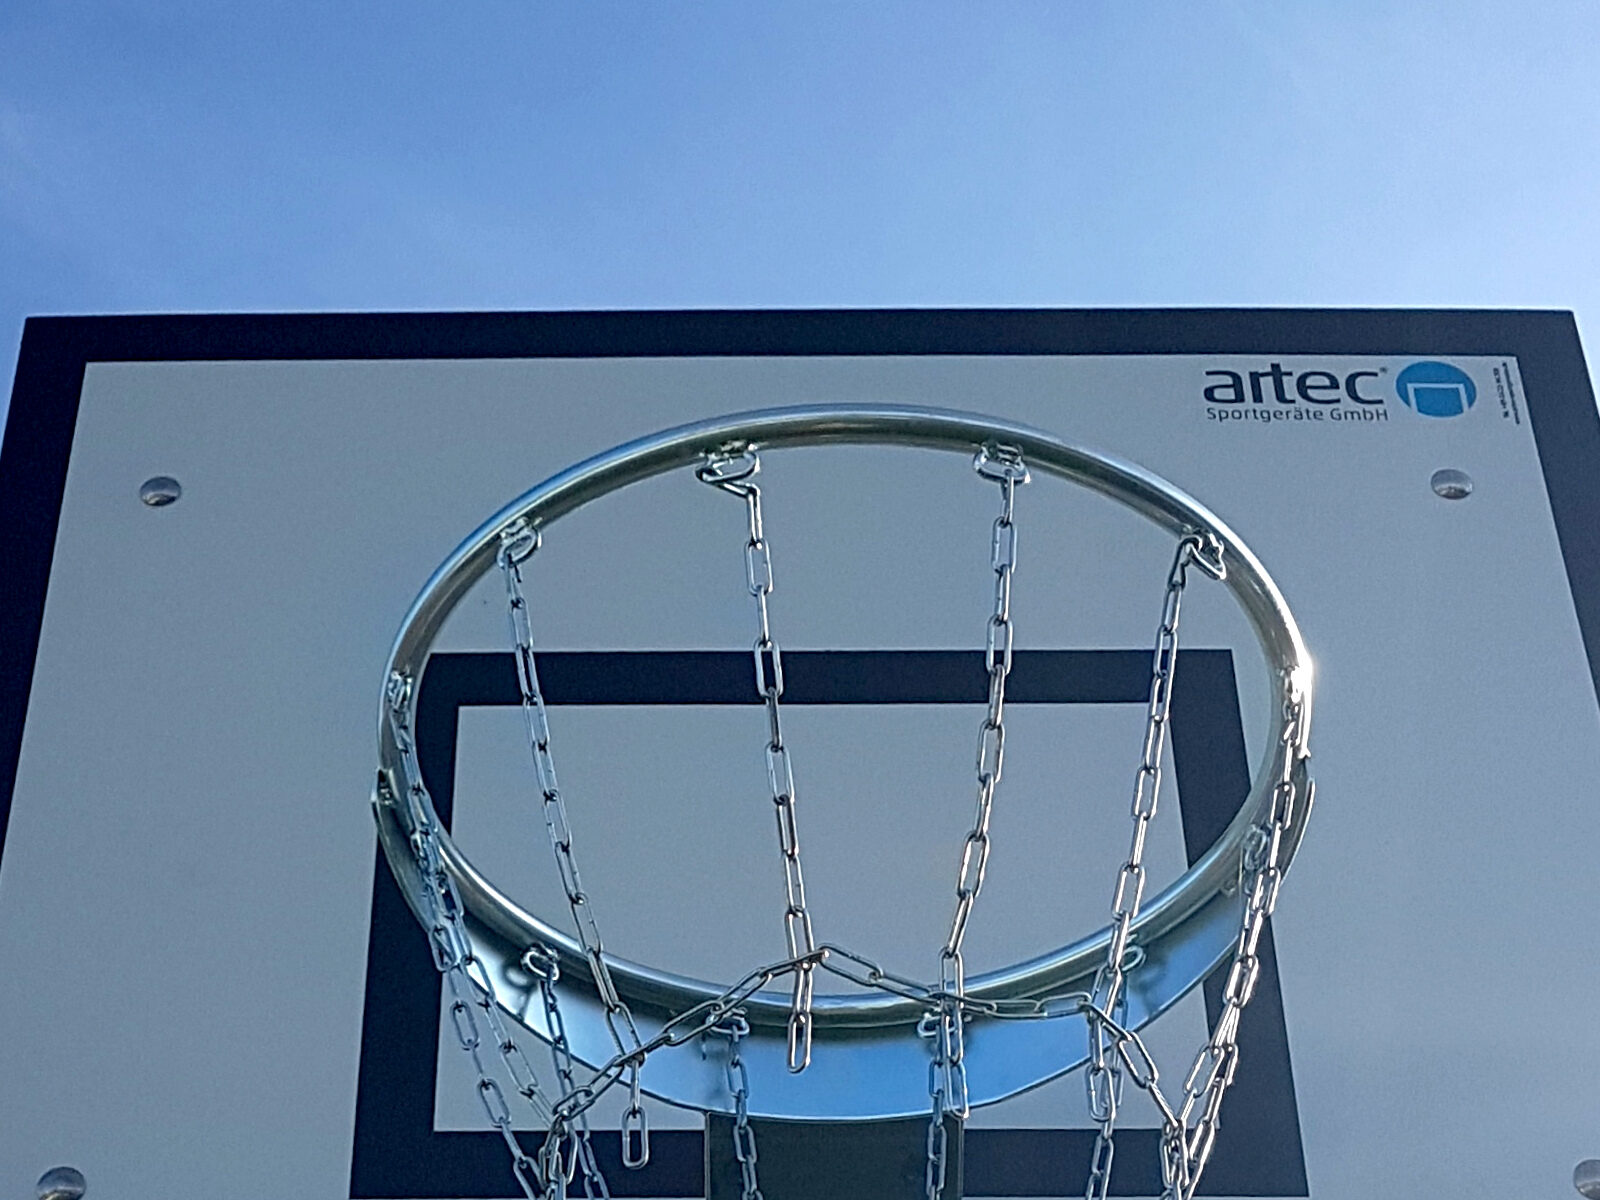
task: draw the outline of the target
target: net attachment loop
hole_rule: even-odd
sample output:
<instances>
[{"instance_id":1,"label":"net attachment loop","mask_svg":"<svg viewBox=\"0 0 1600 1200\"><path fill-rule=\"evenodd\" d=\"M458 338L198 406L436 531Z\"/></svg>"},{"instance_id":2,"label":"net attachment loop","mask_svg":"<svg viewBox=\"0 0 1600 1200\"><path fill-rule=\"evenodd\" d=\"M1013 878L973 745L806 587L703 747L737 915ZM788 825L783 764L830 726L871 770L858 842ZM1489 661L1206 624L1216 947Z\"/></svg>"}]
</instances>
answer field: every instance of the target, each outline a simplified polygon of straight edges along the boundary
<instances>
[{"instance_id":1,"label":"net attachment loop","mask_svg":"<svg viewBox=\"0 0 1600 1200\"><path fill-rule=\"evenodd\" d=\"M524 520L517 520L507 527L500 533L497 563L502 569L509 565L518 565L530 558L542 545L542 536L539 529Z\"/></svg>"},{"instance_id":2,"label":"net attachment loop","mask_svg":"<svg viewBox=\"0 0 1600 1200\"><path fill-rule=\"evenodd\" d=\"M1227 579L1227 569L1222 542L1215 533L1209 530L1199 530L1188 533L1181 542L1187 548L1186 559L1198 567L1212 579L1221 582Z\"/></svg>"},{"instance_id":3,"label":"net attachment loop","mask_svg":"<svg viewBox=\"0 0 1600 1200\"><path fill-rule=\"evenodd\" d=\"M761 467L760 458L754 446L726 446L715 451L707 452L701 465L696 468L695 474L698 481L720 487L742 497L747 490L741 486L759 474Z\"/></svg>"},{"instance_id":4,"label":"net attachment loop","mask_svg":"<svg viewBox=\"0 0 1600 1200\"><path fill-rule=\"evenodd\" d=\"M991 442L986 442L974 456L973 465L979 475L991 481L1027 484L1031 477L1021 449L1014 445Z\"/></svg>"}]
</instances>

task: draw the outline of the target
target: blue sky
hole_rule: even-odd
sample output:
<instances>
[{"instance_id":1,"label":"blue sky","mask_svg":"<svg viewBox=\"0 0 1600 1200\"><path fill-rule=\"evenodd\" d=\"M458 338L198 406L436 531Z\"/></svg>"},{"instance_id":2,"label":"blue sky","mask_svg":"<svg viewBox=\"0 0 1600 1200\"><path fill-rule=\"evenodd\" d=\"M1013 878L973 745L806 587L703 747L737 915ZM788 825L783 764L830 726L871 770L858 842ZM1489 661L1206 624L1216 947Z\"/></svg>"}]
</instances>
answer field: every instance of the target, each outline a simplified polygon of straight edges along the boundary
<instances>
[{"instance_id":1,"label":"blue sky","mask_svg":"<svg viewBox=\"0 0 1600 1200\"><path fill-rule=\"evenodd\" d=\"M63 312L933 305L1270 305L1541 306L1600 313L1600 6L1590 3L1019 3L484 2L365 5L7 0L0 13L0 364L9 378L25 315Z\"/></svg>"}]
</instances>

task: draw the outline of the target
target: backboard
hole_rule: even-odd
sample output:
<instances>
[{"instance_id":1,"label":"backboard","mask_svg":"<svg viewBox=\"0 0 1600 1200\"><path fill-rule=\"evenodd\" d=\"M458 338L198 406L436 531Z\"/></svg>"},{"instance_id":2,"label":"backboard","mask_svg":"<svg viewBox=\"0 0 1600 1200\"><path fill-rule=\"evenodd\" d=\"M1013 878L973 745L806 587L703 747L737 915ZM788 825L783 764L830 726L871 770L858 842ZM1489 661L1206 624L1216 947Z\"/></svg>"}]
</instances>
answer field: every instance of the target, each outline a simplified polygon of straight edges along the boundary
<instances>
[{"instance_id":1,"label":"backboard","mask_svg":"<svg viewBox=\"0 0 1600 1200\"><path fill-rule=\"evenodd\" d=\"M1571 317L1553 312L859 312L39 318L25 332L0 468L5 539L0 870L0 1187L19 1194L56 1165L81 1169L92 1197L201 1189L237 1197L440 1198L518 1195L456 1039L427 941L380 854L371 808L385 662L411 602L454 547L513 498L574 463L653 431L743 410L793 405L925 406L976 411L1131 460L1194 496L1240 535L1283 591L1316 662L1315 807L1270 927L1204 1196L1352 1198L1433 1190L1560 1198L1579 1159L1600 1155L1599 882L1587 863L1599 841L1600 424ZM610 955L651 968L723 983L783 955L783 889L753 676L744 507L679 469L616 492L549 525L527 572L529 609L573 833ZM920 449L830 445L764 453L761 477L811 912L820 934L916 980L935 977L972 803L997 491L958 456ZM1116 502L1039 474L1016 491L1015 659L988 874L967 935L974 973L1032 959L1103 927L1121 857L1172 537ZM435 805L474 866L533 915L570 926L529 760L503 589L493 577L468 594L434 640L415 732ZM1225 589L1198 578L1187 591L1162 805L1148 838L1152 885L1170 883L1228 827L1271 730L1275 693L1249 624ZM1041 1067L1038 1086L972 1113L960 1164L969 1197L1081 1195L1094 1143L1079 1060ZM626 1171L615 1095L595 1107L595 1143L615 1195L700 1196L727 1127L649 1097L651 1162ZM1181 1076L1222 1004L1217 973L1144 1029L1163 1073ZM1110 1191L1138 1197L1161 1190L1155 1109L1130 1088ZM839 1130L797 1147L767 1125L767 1167L849 1180L863 1150ZM775 1100L751 1091L752 1112L795 1116Z\"/></svg>"}]
</instances>

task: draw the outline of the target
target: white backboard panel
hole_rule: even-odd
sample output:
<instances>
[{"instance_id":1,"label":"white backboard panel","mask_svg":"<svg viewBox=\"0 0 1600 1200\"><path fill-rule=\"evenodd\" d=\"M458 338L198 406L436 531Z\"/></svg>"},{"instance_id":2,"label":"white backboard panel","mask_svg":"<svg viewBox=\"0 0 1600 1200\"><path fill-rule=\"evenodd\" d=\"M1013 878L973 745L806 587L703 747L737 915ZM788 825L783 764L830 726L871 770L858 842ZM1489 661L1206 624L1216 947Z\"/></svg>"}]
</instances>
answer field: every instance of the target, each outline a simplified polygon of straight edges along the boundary
<instances>
[{"instance_id":1,"label":"white backboard panel","mask_svg":"<svg viewBox=\"0 0 1600 1200\"><path fill-rule=\"evenodd\" d=\"M424 580L461 539L513 497L573 462L657 429L740 410L806 403L913 404L989 412L1137 462L1199 498L1248 542L1288 596L1318 666L1312 751L1318 803L1271 926L1267 976L1243 1024L1241 1066L1204 1196L1569 1195L1572 1164L1600 1154L1600 878L1590 865L1600 841L1600 723L1592 648L1600 644L1600 425L1570 317L1556 313L1217 312L630 313L626 314L64 319L29 322L0 467L6 561L0 727L0 1192L21 1195L50 1166L82 1169L94 1198L201 1191L243 1199L514 1196L506 1159L447 1029L426 942L379 859L370 806L381 673L397 627ZM742 508L689 474L641 483L553 525L529 575L552 724L586 880L617 955L722 982L782 955L782 890L762 757L764 720L750 693ZM819 933L920 979L934 976L970 812L995 493L958 457L923 451L834 448L773 453L762 466L809 883ZM1110 502L1037 477L1018 493L1017 671L989 873L968 940L973 971L1039 954L1101 926L1121 855L1170 538ZM535 806L499 590L476 592L439 639L427 751L438 803L474 863L532 910L559 925L565 912ZM1225 592L1196 583L1189 595L1165 801L1149 850L1158 883L1203 851L1239 802L1270 708L1260 654ZM973 1115L964 1147L968 1196L1080 1194L1093 1137L1077 1072ZM704 1146L699 1114L652 1103L653 1158L644 1173L609 1172L617 1195L700 1195ZM1158 1191L1154 1109L1132 1100L1112 1192ZM1209 1018L1200 989L1147 1030L1166 1072L1181 1076ZM139 486L157 475L182 484L175 504L143 505ZM617 1105L600 1106L596 1142L615 1159ZM1472 493L1449 500L1432 485L1441 469L1465 473Z\"/></svg>"}]
</instances>

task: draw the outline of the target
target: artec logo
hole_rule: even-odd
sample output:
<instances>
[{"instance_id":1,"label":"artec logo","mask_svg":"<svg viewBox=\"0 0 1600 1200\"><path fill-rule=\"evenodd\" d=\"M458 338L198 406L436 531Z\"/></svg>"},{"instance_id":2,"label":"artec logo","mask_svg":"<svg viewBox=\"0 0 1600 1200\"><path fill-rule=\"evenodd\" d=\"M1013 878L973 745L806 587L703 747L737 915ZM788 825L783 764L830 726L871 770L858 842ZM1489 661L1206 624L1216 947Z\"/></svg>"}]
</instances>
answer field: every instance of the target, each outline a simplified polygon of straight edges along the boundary
<instances>
[{"instance_id":1,"label":"artec logo","mask_svg":"<svg viewBox=\"0 0 1600 1200\"><path fill-rule=\"evenodd\" d=\"M1431 417L1451 417L1463 415L1476 401L1476 388L1470 377L1457 367L1439 361L1422 361L1406 367L1395 379L1395 388L1400 400L1419 414Z\"/></svg>"},{"instance_id":2,"label":"artec logo","mask_svg":"<svg viewBox=\"0 0 1600 1200\"><path fill-rule=\"evenodd\" d=\"M1381 371L1360 369L1342 373L1320 368L1296 370L1274 361L1264 369L1240 371L1221 369L1205 370L1202 387L1208 421L1239 425L1252 424L1383 423L1388 419Z\"/></svg>"},{"instance_id":3,"label":"artec logo","mask_svg":"<svg viewBox=\"0 0 1600 1200\"><path fill-rule=\"evenodd\" d=\"M1368 370L1353 371L1342 377L1327 370L1292 371L1273 361L1268 369L1239 372L1228 370L1209 370L1205 372L1208 382L1204 389L1205 399L1212 403L1227 404L1262 403L1295 404L1297 396L1300 402L1322 406L1336 405L1346 400L1363 405L1383 405L1382 395L1366 394L1363 381L1378 378L1380 372Z\"/></svg>"}]
</instances>

